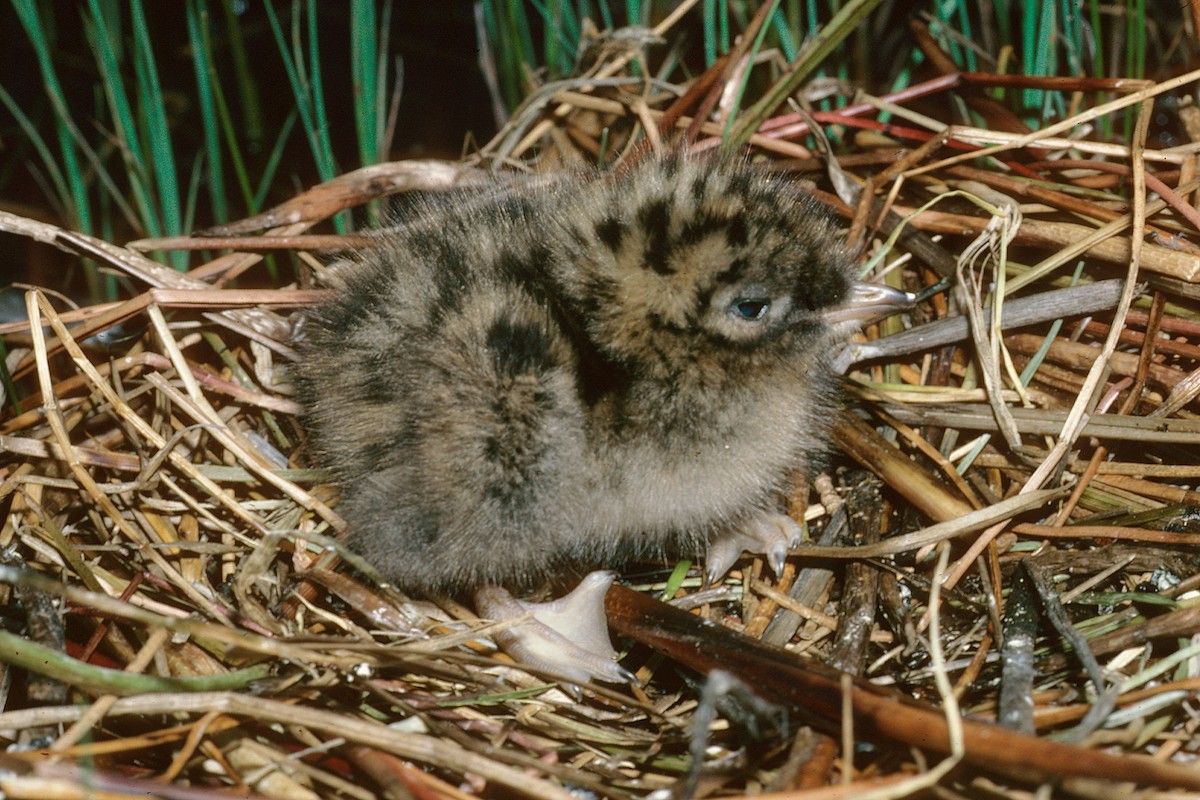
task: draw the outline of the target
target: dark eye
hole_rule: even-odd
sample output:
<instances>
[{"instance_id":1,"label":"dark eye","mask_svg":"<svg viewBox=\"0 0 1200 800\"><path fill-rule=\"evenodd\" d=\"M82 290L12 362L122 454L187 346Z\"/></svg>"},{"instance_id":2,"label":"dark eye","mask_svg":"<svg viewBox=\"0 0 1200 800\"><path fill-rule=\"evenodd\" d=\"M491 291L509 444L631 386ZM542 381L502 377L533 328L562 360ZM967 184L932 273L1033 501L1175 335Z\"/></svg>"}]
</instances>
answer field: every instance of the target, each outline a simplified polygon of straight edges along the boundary
<instances>
[{"instance_id":1,"label":"dark eye","mask_svg":"<svg viewBox=\"0 0 1200 800\"><path fill-rule=\"evenodd\" d=\"M730 308L731 312L741 319L752 321L760 320L766 313L770 306L770 301L766 299L752 298L741 298L734 301Z\"/></svg>"}]
</instances>

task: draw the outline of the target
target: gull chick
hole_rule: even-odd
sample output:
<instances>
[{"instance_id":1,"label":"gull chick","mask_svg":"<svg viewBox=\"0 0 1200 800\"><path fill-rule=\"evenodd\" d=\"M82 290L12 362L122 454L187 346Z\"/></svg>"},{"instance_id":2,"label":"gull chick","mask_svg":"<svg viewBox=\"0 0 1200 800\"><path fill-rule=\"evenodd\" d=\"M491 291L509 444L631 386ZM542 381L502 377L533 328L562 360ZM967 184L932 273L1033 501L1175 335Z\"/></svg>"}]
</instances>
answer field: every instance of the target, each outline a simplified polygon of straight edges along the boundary
<instances>
[{"instance_id":1,"label":"gull chick","mask_svg":"<svg viewBox=\"0 0 1200 800\"><path fill-rule=\"evenodd\" d=\"M316 454L340 482L351 546L400 587L414 592L473 592L488 616L532 615L542 622L513 627L501 642L520 659L573 679L627 680L608 641L601 602L612 574L593 574L568 598L544 605L522 603L507 593L565 573L617 565L636 556L709 553L709 577L719 577L745 548L763 552L777 572L800 529L778 507L792 476L827 447L827 429L838 396L831 361L860 317L904 304L899 294L854 283L838 231L792 181L741 162L674 156L650 159L612 175L574 175L534 187L465 191L423 200L373 248L331 271L336 297L307 320L296 376Z\"/></svg>"}]
</instances>

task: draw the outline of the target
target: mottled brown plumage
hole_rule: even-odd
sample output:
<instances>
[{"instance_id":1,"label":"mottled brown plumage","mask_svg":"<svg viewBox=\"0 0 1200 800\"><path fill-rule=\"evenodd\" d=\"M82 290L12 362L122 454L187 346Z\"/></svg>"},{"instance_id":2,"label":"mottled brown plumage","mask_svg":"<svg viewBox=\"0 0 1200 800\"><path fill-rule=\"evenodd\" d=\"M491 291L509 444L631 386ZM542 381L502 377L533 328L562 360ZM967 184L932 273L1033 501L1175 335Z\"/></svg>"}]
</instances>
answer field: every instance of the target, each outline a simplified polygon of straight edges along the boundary
<instances>
[{"instance_id":1,"label":"mottled brown plumage","mask_svg":"<svg viewBox=\"0 0 1200 800\"><path fill-rule=\"evenodd\" d=\"M341 506L356 550L405 589L457 591L492 584L518 588L567 568L611 566L637 554L668 552L696 555L729 530L771 530L780 494L795 471L824 446L836 379L827 366L847 330L827 316L851 294L850 267L835 229L794 184L744 164L673 157L642 163L614 176L576 175L536 188L447 195L416 208L378 246L337 270L338 297L309 320L296 373L317 453L343 486Z\"/></svg>"}]
</instances>

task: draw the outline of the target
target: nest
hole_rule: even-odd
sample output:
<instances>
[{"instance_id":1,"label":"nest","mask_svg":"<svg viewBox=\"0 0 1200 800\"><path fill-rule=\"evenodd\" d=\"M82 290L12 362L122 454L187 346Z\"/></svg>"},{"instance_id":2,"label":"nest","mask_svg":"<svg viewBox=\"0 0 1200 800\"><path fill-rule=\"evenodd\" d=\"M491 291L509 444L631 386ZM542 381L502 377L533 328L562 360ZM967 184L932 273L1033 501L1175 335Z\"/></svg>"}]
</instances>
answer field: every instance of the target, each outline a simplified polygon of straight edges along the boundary
<instances>
[{"instance_id":1,"label":"nest","mask_svg":"<svg viewBox=\"0 0 1200 800\"><path fill-rule=\"evenodd\" d=\"M113 244L3 213L0 227L121 271L146 290L121 303L66 310L44 291L27 294L29 323L5 325L8 373L1 443L5 598L25 618L0 635L0 659L16 669L0 731L8 745L0 787L10 797L255 794L294 797L636 797L660 790L722 796L793 790L792 797L902 796L939 782L943 790L1020 797L1027 783L1060 779L1076 792L1100 791L1085 778L1198 788L1200 771L1180 768L1194 758L1198 560L1200 337L1196 195L1195 147L1153 151L1144 145L1153 98L1200 77L1196 72L1164 83L1082 80L1067 88L1116 97L1033 134L990 116L991 130L941 125L906 108L952 92L986 116L989 85L1020 79L957 74L838 111L778 107L796 89L781 75L759 105L726 125L719 105L747 68L736 52L682 87L645 80L628 67L644 40L604 49L577 79L541 87L492 142L466 161L386 163L347 174L262 215L195 238ZM868 274L922 298L913 313L875 325L844 356L849 411L834 426L839 455L813 483L799 480L788 511L812 532L778 581L749 557L719 586L705 588L688 564L646 564L622 574L628 589L609 604L639 686L587 688L578 699L551 679L516 667L490 645L487 625L449 598L405 598L340 545L335 490L309 464L287 380L294 311L321 301L319 288L227 289L268 251L288 250L318 271L329 254L370 240L306 233L337 212L396 192L464 186L499 168L511 175L642 157L651 147L707 151L734 144L775 169L808 175L818 199L843 218ZM1133 146L1064 136L1100 116L1142 104ZM182 275L142 255L174 248L226 253ZM706 635L637 593L666 599L743 636ZM1058 773L1035 763L1052 736L1076 742ZM831 157L817 125L859 137L851 153ZM1025 733L996 741L958 715Z\"/></svg>"}]
</instances>

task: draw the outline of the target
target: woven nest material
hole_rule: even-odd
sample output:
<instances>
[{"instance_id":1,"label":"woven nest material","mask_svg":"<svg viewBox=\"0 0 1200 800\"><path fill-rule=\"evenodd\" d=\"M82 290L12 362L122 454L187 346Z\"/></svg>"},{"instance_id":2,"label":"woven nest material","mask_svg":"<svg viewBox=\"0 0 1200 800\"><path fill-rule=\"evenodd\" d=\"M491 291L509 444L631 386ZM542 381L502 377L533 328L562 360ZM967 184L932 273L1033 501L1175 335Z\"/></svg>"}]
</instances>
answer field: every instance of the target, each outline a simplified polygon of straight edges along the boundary
<instances>
[{"instance_id":1,"label":"woven nest material","mask_svg":"<svg viewBox=\"0 0 1200 800\"><path fill-rule=\"evenodd\" d=\"M10 381L0 440L0 496L5 500L3 591L21 636L0 632L0 658L16 669L0 724L5 744L0 789L11 796L160 794L368 798L384 790L411 797L633 797L684 785L701 794L801 790L795 797L902 796L926 780L957 792L1026 796L1011 787L1086 771L1069 759L1059 774L1010 768L1067 731L1085 752L1110 756L1093 776L1196 789L1195 752L1198 614L1200 320L1194 148L1168 152L1124 145L1061 137L1095 116L1145 102L1200 76L1111 87L1118 99L1037 132L928 127L924 116L880 124L870 103L837 112L778 111L745 131L754 158L812 179L815 197L846 219L847 237L873 275L917 294L945 280L913 313L874 325L846 355L848 414L836 425L832 470L798 486L788 509L812 531L778 581L749 557L720 586L703 588L695 571L650 563L622 575L623 583L788 652L792 665L720 637L694 647L712 657L683 664L615 602L616 627L637 637L623 661L640 678L638 687L588 687L580 699L496 654L486 624L449 598L408 598L382 585L340 545L335 489L309 463L286 376L295 311L321 301L320 288L235 289L228 284L270 251L288 251L318 271L330 254L370 240L307 233L340 210L401 191L468 185L499 165L512 174L633 158L654 146L714 150L727 129L706 111L737 78L737 60L723 60L688 86L666 86L636 78L619 48L582 78L538 91L493 142L465 163L392 162L349 173L265 214L193 239L112 244L0 212L0 227L121 271L145 290L128 301L67 311L47 293L28 294L29 323L4 325ZM809 148L812 124L863 132L860 146L831 159ZM859 685L814 666L808 700L778 694L772 680L815 663L861 677ZM141 254L175 248L226 253L182 275ZM999 741L952 724L958 713L1030 733ZM980 85L942 80L918 87L892 105L953 90L979 100ZM715 660L734 674L706 684L692 680ZM918 699L917 705L870 692L867 681ZM965 752L966 768L938 770Z\"/></svg>"}]
</instances>

